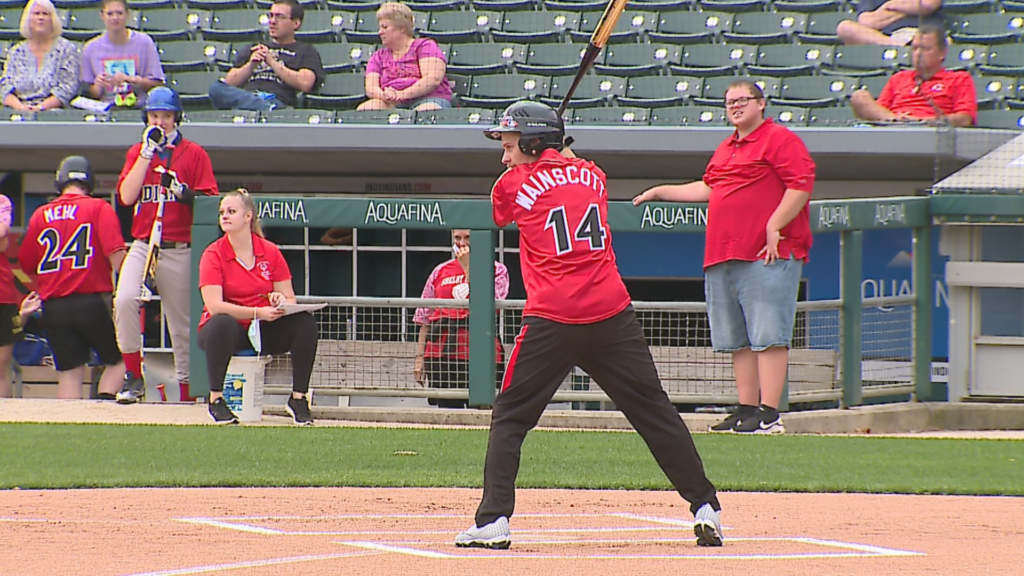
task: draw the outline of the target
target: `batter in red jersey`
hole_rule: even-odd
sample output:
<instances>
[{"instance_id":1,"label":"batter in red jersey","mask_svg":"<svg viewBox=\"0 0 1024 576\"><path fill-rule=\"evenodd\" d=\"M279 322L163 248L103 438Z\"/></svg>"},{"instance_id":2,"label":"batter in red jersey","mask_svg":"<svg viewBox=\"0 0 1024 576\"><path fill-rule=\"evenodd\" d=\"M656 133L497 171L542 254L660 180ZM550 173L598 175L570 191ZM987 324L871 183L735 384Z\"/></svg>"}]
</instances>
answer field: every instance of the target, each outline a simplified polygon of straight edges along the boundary
<instances>
[{"instance_id":1,"label":"batter in red jersey","mask_svg":"<svg viewBox=\"0 0 1024 576\"><path fill-rule=\"evenodd\" d=\"M61 196L38 208L31 217L19 251L19 260L23 271L34 276L43 305L43 324L51 346L58 375L58 398L81 398L85 367L93 349L106 367L98 385L100 397L112 400L120 387L126 371L116 341L111 312L112 272L120 266L125 255L125 247L115 211L109 202L89 196L94 186L94 175L87 159L78 155L64 159L57 173L56 184Z\"/></svg>"},{"instance_id":2,"label":"batter in red jersey","mask_svg":"<svg viewBox=\"0 0 1024 576\"><path fill-rule=\"evenodd\" d=\"M118 342L127 366L125 381L117 400L122 403L139 402L145 395L141 357L142 339L139 310L149 239L161 201L164 205L162 239L156 268L155 281L173 349L175 369L183 400L189 399L189 348L191 272L191 228L193 219L192 206L195 195L216 195L218 191L209 156L201 146L184 138L177 129L183 116L178 93L161 85L149 91L143 116L147 126L141 141L129 149L118 182L118 199L122 204L135 207L132 229L132 242L119 277L115 302L115 314Z\"/></svg>"},{"instance_id":3,"label":"batter in red jersey","mask_svg":"<svg viewBox=\"0 0 1024 576\"><path fill-rule=\"evenodd\" d=\"M521 265L527 296L523 324L508 361L501 390L494 401L484 474L484 494L475 516L475 525L456 537L456 546L507 549L511 543L508 519L513 515L521 446L527 432L533 428L564 379L576 365L586 371L624 414L642 436L664 472L694 513L694 530L699 546L721 546L720 506L689 433L661 385L654 362L616 265L607 218L607 184L604 172L593 163L579 158L563 146L565 126L555 110L538 102L520 101L505 110L499 124L485 133L503 144L503 162L508 168L492 189L494 223L503 227L514 222L519 228Z\"/></svg>"}]
</instances>

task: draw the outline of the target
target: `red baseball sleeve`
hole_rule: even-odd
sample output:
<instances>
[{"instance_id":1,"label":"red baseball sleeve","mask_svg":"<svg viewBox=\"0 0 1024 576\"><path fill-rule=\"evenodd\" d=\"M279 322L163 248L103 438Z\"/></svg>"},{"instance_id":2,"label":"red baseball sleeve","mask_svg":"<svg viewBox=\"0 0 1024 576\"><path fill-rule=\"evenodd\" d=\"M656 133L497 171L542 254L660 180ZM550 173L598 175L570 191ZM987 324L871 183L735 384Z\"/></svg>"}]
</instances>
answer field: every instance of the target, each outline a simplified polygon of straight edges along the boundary
<instances>
[{"instance_id":1,"label":"red baseball sleeve","mask_svg":"<svg viewBox=\"0 0 1024 576\"><path fill-rule=\"evenodd\" d=\"M214 175L211 162L207 153L203 148L196 144L192 143L194 154L194 163L192 177L192 181L183 183L189 186L195 191L210 196L216 196L219 192L217 182Z\"/></svg>"},{"instance_id":2,"label":"red baseball sleeve","mask_svg":"<svg viewBox=\"0 0 1024 576\"><path fill-rule=\"evenodd\" d=\"M101 251L104 255L109 256L121 250L126 250L125 242L121 233L120 224L115 211L108 203L100 201L97 218L97 226L99 230L98 238Z\"/></svg>"},{"instance_id":3,"label":"red baseball sleeve","mask_svg":"<svg viewBox=\"0 0 1024 576\"><path fill-rule=\"evenodd\" d=\"M510 190L513 188L508 184L513 179L511 170L507 170L496 182L492 189L491 195L493 215L493 219L496 225L503 227L509 224L514 220L513 213L513 203Z\"/></svg>"},{"instance_id":4,"label":"red baseball sleeve","mask_svg":"<svg viewBox=\"0 0 1024 576\"><path fill-rule=\"evenodd\" d=\"M780 136L777 143L767 148L766 158L787 189L799 190L810 194L813 190L815 179L815 164L802 140L795 134L787 129L779 131Z\"/></svg>"},{"instance_id":5,"label":"red baseball sleeve","mask_svg":"<svg viewBox=\"0 0 1024 576\"><path fill-rule=\"evenodd\" d=\"M221 260L217 241L206 248L201 258L199 269L199 287L208 286L224 286L224 278Z\"/></svg>"},{"instance_id":6,"label":"red baseball sleeve","mask_svg":"<svg viewBox=\"0 0 1024 576\"><path fill-rule=\"evenodd\" d=\"M22 271L26 273L34 276L38 267L40 258L39 251L39 244L36 238L39 233L39 220L34 213L28 227L22 236L22 240L18 254L18 258Z\"/></svg>"},{"instance_id":7,"label":"red baseball sleeve","mask_svg":"<svg viewBox=\"0 0 1024 576\"><path fill-rule=\"evenodd\" d=\"M115 189L115 195L119 204L123 204L119 193L117 193L130 170L138 158L141 148L141 143L137 143L129 148L126 154L126 160L118 179L116 188Z\"/></svg>"}]
</instances>

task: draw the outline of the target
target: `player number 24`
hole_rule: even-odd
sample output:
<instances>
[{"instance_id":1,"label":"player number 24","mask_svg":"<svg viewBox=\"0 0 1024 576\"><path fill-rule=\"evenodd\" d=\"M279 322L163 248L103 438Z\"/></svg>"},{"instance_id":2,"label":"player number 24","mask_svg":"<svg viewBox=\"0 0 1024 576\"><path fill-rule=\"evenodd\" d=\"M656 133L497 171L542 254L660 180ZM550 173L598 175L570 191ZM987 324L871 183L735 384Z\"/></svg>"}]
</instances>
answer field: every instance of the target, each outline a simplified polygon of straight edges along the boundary
<instances>
[{"instance_id":1,"label":"player number 24","mask_svg":"<svg viewBox=\"0 0 1024 576\"><path fill-rule=\"evenodd\" d=\"M589 249L594 251L603 250L605 246L605 229L601 221L599 206L595 204L590 204L581 220L576 227L573 236L574 241L589 242ZM552 229L557 253L559 256L573 250L573 245L570 239L567 218L564 206L559 206L549 211L545 229Z\"/></svg>"},{"instance_id":2,"label":"player number 24","mask_svg":"<svg viewBox=\"0 0 1024 576\"><path fill-rule=\"evenodd\" d=\"M91 236L91 224L82 224L75 231L66 244L62 244L59 232L53 228L48 228L42 231L38 238L39 243L44 246L44 255L38 267L37 274L42 274L59 271L62 260L71 260L72 269L83 269L88 267L93 251L90 240Z\"/></svg>"}]
</instances>

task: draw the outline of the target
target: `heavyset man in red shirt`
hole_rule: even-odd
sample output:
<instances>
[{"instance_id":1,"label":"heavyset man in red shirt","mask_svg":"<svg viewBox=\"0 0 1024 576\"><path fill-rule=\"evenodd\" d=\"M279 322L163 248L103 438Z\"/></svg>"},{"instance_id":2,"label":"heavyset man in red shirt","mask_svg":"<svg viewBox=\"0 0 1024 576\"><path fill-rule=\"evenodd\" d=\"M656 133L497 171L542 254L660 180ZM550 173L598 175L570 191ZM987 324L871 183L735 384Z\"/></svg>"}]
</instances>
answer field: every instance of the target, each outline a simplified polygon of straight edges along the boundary
<instances>
[{"instance_id":1,"label":"heavyset man in red shirt","mask_svg":"<svg viewBox=\"0 0 1024 576\"><path fill-rule=\"evenodd\" d=\"M725 94L726 114L737 131L718 146L701 180L681 185L664 185L651 188L634 199L634 205L647 201L708 202L708 219L705 247L705 292L714 351L731 352L741 408L711 431L754 433L780 433L784 431L778 408L786 378L799 280L812 243L808 203L815 179L815 166L803 142L791 131L764 118L765 98L755 83L739 79L728 87Z\"/></svg>"},{"instance_id":2,"label":"heavyset man in red shirt","mask_svg":"<svg viewBox=\"0 0 1024 576\"><path fill-rule=\"evenodd\" d=\"M867 89L858 90L851 98L851 105L856 116L860 119L874 121L901 120L942 119L957 127L974 126L977 118L977 99L972 77L967 71L949 71L942 68L947 51L947 42L944 30L938 26L926 24L920 27L912 42L912 54L913 68L895 73L886 84L876 101Z\"/></svg>"},{"instance_id":3,"label":"heavyset man in red shirt","mask_svg":"<svg viewBox=\"0 0 1024 576\"><path fill-rule=\"evenodd\" d=\"M554 393L575 365L581 367L606 392L645 440L656 459L680 495L690 503L698 546L722 546L719 503L688 431L662 387L649 348L616 265L607 218L606 174L592 162L578 158L563 146L565 126L555 110L539 102L521 101L507 108L498 125L485 132L488 137L503 142L503 162L508 168L492 188L493 220L501 228L515 222L520 233L520 259L527 296L523 324L508 361L501 389L494 402L484 474L484 494L475 516L475 525L456 537L456 546L507 549L511 543L508 518L513 515L521 446L527 432L535 426Z\"/></svg>"}]
</instances>

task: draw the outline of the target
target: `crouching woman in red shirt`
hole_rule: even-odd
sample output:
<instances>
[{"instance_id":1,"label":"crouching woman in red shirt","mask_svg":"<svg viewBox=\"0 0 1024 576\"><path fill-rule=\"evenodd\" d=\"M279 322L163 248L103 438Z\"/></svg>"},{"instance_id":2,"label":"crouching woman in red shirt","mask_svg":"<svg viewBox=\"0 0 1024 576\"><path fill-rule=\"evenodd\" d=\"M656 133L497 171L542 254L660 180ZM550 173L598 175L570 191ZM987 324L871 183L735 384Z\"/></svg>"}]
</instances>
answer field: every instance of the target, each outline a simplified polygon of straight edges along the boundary
<instances>
[{"instance_id":1,"label":"crouching woman in red shirt","mask_svg":"<svg viewBox=\"0 0 1024 576\"><path fill-rule=\"evenodd\" d=\"M198 332L198 345L206 354L210 393L209 412L218 424L231 424L239 422L223 398L223 384L231 356L250 347L262 354L279 354L290 351L293 368L293 391L285 407L299 425L311 425L313 421L306 396L314 363L318 340L318 328L314 318L308 311L288 315L278 306L296 301L289 268L279 248L263 238L253 199L243 188L223 195L219 211L219 224L225 235L205 249L200 264L199 285L204 304ZM258 330L250 329L253 321L258 321Z\"/></svg>"}]
</instances>

